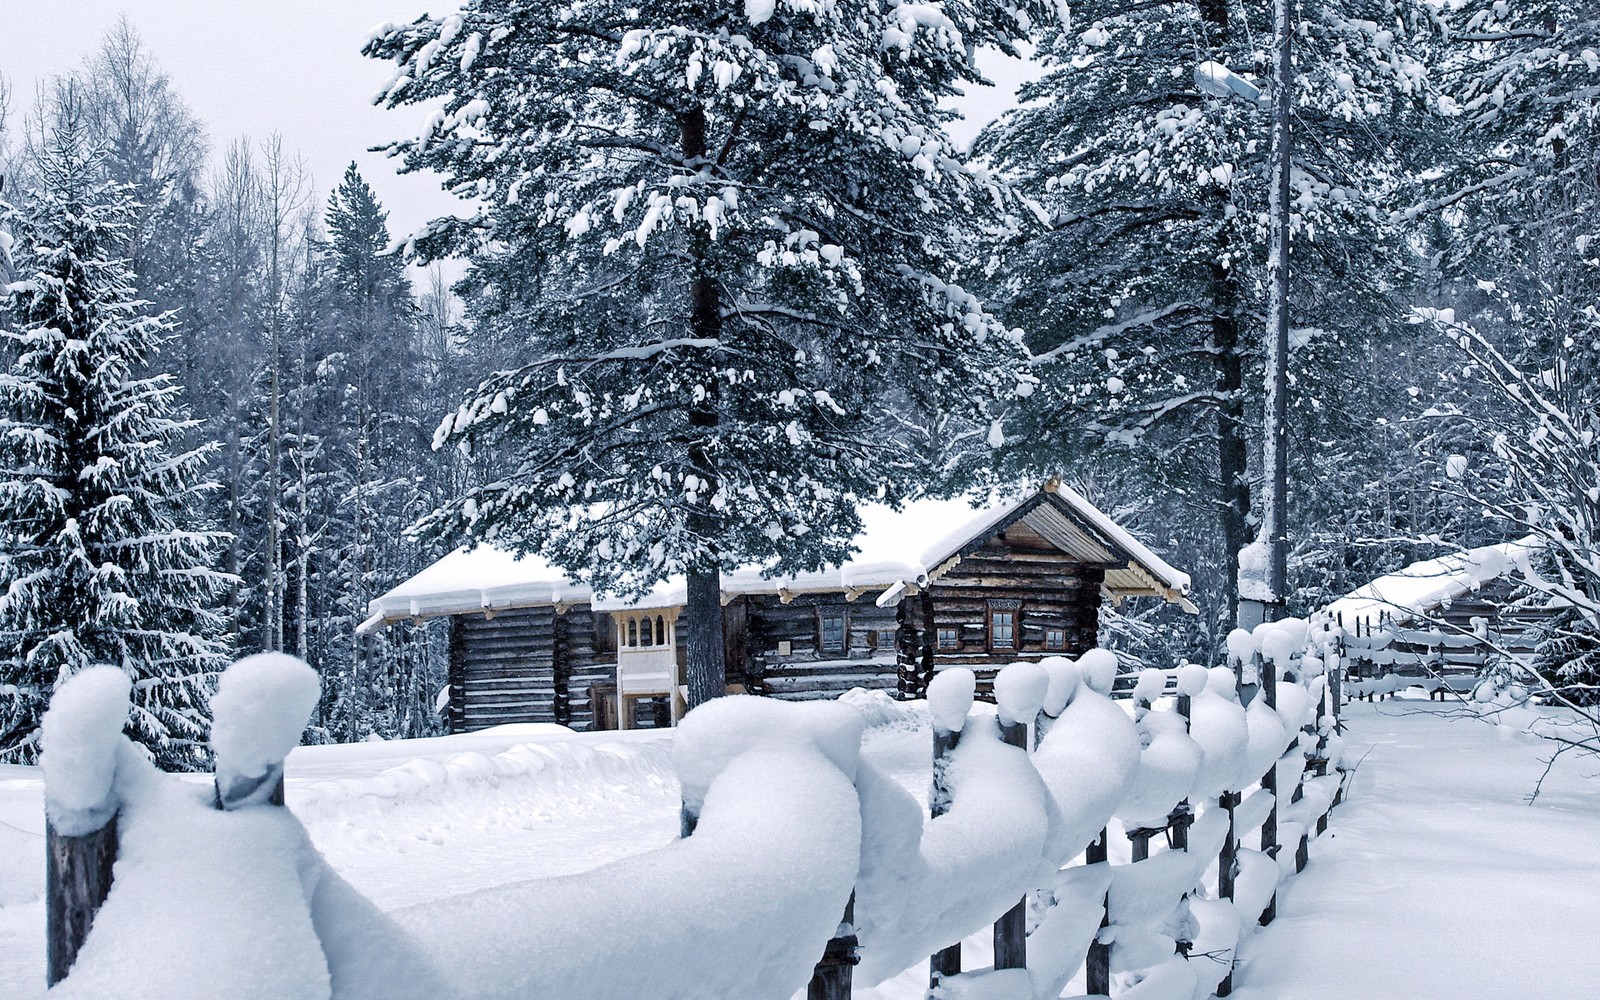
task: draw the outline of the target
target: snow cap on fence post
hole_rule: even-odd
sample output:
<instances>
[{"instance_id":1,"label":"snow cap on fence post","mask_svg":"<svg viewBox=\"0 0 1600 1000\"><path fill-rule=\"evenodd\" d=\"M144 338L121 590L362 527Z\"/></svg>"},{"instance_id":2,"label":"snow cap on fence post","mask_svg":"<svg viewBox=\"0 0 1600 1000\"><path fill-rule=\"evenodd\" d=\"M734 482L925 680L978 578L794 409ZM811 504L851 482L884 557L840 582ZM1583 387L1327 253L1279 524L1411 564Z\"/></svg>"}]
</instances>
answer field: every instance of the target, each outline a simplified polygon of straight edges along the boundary
<instances>
[{"instance_id":1,"label":"snow cap on fence post","mask_svg":"<svg viewBox=\"0 0 1600 1000\"><path fill-rule=\"evenodd\" d=\"M1226 643L1230 660L1241 664L1248 665L1253 655L1258 649L1257 640L1250 630L1236 627L1229 632L1226 638Z\"/></svg>"},{"instance_id":2,"label":"snow cap on fence post","mask_svg":"<svg viewBox=\"0 0 1600 1000\"><path fill-rule=\"evenodd\" d=\"M1015 662L1002 668L995 677L994 688L1001 724L1025 725L1034 720L1043 704L1050 684L1050 677L1044 668L1033 662Z\"/></svg>"},{"instance_id":3,"label":"snow cap on fence post","mask_svg":"<svg viewBox=\"0 0 1600 1000\"><path fill-rule=\"evenodd\" d=\"M1177 675L1177 689L1180 695L1192 698L1196 696L1206 689L1210 676L1207 668L1197 664L1185 663L1179 667Z\"/></svg>"},{"instance_id":4,"label":"snow cap on fence post","mask_svg":"<svg viewBox=\"0 0 1600 1000\"><path fill-rule=\"evenodd\" d=\"M1039 664L1046 672L1049 679L1041 711L1052 717L1058 717L1076 692L1081 682L1081 672L1077 664L1065 657L1059 656L1045 657Z\"/></svg>"},{"instance_id":5,"label":"snow cap on fence post","mask_svg":"<svg viewBox=\"0 0 1600 1000\"><path fill-rule=\"evenodd\" d=\"M1147 667L1139 672L1132 697L1136 707L1148 709L1153 706L1165 691L1167 676L1167 672L1159 668Z\"/></svg>"},{"instance_id":6,"label":"snow cap on fence post","mask_svg":"<svg viewBox=\"0 0 1600 1000\"><path fill-rule=\"evenodd\" d=\"M216 805L226 810L271 803L280 804L284 757L297 745L320 696L320 681L314 670L300 658L280 653L261 653L243 658L224 670L210 703L213 713L211 743L216 756Z\"/></svg>"},{"instance_id":7,"label":"snow cap on fence post","mask_svg":"<svg viewBox=\"0 0 1600 1000\"><path fill-rule=\"evenodd\" d=\"M976 677L971 669L963 667L950 667L937 672L928 685L927 699L932 722L936 730L959 733L963 729L968 714L972 708L976 689Z\"/></svg>"},{"instance_id":8,"label":"snow cap on fence post","mask_svg":"<svg viewBox=\"0 0 1600 1000\"><path fill-rule=\"evenodd\" d=\"M54 693L41 724L46 810L53 829L64 836L81 836L103 827L118 809L113 787L118 757L129 712L131 680L127 672L113 666L94 666L74 674Z\"/></svg>"},{"instance_id":9,"label":"snow cap on fence post","mask_svg":"<svg viewBox=\"0 0 1600 1000\"><path fill-rule=\"evenodd\" d=\"M1115 654L1109 650L1098 648L1087 651L1078 658L1077 663L1085 686L1102 695L1109 696L1115 683L1118 667L1118 661Z\"/></svg>"}]
</instances>

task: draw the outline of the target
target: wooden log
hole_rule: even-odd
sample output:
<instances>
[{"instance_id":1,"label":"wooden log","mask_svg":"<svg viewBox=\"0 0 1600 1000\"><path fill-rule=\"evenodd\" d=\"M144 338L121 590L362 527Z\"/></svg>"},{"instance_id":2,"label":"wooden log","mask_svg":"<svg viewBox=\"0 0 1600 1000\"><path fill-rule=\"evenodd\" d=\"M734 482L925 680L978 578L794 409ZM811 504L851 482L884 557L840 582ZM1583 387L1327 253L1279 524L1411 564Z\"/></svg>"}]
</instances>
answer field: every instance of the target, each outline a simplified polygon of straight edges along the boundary
<instances>
[{"instance_id":1,"label":"wooden log","mask_svg":"<svg viewBox=\"0 0 1600 1000\"><path fill-rule=\"evenodd\" d=\"M458 616L451 619L449 638L448 661L448 675L449 695L447 724L450 734L465 732L465 719L466 697L465 684L467 675L466 649L462 619Z\"/></svg>"},{"instance_id":2,"label":"wooden log","mask_svg":"<svg viewBox=\"0 0 1600 1000\"><path fill-rule=\"evenodd\" d=\"M854 966L859 963L858 940L853 926L854 892L847 903L841 923L833 938L828 941L823 956L816 965L807 992L807 1000L850 1000Z\"/></svg>"},{"instance_id":3,"label":"wooden log","mask_svg":"<svg viewBox=\"0 0 1600 1000\"><path fill-rule=\"evenodd\" d=\"M53 986L67 976L92 926L95 916L110 891L117 850L117 818L114 812L104 826L87 834L72 836L60 834L47 819L46 826L46 876L47 986Z\"/></svg>"},{"instance_id":4,"label":"wooden log","mask_svg":"<svg viewBox=\"0 0 1600 1000\"><path fill-rule=\"evenodd\" d=\"M935 604L932 593L924 590L919 597L921 617L921 641L918 697L925 696L935 672L936 641L937 635L935 621Z\"/></svg>"},{"instance_id":5,"label":"wooden log","mask_svg":"<svg viewBox=\"0 0 1600 1000\"><path fill-rule=\"evenodd\" d=\"M1110 945L1101 941L1098 933L1089 946L1085 961L1085 976L1086 992L1091 995L1110 996ZM1096 840L1087 847L1085 854L1085 864L1103 864L1108 862L1108 843L1106 830L1102 829ZM1104 913L1100 926L1102 930L1109 927L1109 893L1104 901Z\"/></svg>"},{"instance_id":6,"label":"wooden log","mask_svg":"<svg viewBox=\"0 0 1600 1000\"><path fill-rule=\"evenodd\" d=\"M1025 895L1020 901L1004 914L993 924L994 969L1023 969L1027 967L1026 930L1027 899ZM1010 746L1025 749L1027 742L1027 722L1009 722L1002 717L999 727L1001 742Z\"/></svg>"},{"instance_id":7,"label":"wooden log","mask_svg":"<svg viewBox=\"0 0 1600 1000\"><path fill-rule=\"evenodd\" d=\"M1136 863L1148 859L1150 855L1149 847L1152 836L1166 833L1166 827L1161 828L1138 828L1125 831L1130 842L1132 861Z\"/></svg>"},{"instance_id":8,"label":"wooden log","mask_svg":"<svg viewBox=\"0 0 1600 1000\"><path fill-rule=\"evenodd\" d=\"M1278 803L1277 796L1277 762L1276 758L1261 779L1261 788L1273 794L1273 803L1260 830L1260 849L1275 860L1278 851L1277 832ZM1258 651L1254 656L1261 688L1260 692L1269 707L1276 709L1277 695L1277 669L1275 664L1266 663ZM1259 919L1260 926L1268 926L1276 917L1276 892L1275 888Z\"/></svg>"},{"instance_id":9,"label":"wooden log","mask_svg":"<svg viewBox=\"0 0 1600 1000\"><path fill-rule=\"evenodd\" d=\"M948 783L947 769L951 755L960 742L961 732L945 730L936 725L933 728L933 761L930 797L930 812L933 819L946 814L951 806L951 790ZM942 977L958 975L961 971L961 943L958 941L934 953L930 959L930 990L938 988Z\"/></svg>"}]
</instances>

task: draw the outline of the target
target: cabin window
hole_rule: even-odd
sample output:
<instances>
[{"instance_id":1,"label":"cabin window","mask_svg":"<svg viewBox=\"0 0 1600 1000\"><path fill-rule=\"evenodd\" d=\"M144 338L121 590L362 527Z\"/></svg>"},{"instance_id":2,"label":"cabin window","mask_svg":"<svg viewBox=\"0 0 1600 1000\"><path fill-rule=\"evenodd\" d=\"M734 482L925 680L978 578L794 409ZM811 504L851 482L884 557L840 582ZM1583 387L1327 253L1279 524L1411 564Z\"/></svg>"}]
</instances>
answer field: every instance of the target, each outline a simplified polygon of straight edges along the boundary
<instances>
[{"instance_id":1,"label":"cabin window","mask_svg":"<svg viewBox=\"0 0 1600 1000\"><path fill-rule=\"evenodd\" d=\"M651 620L647 615L641 623L640 634L640 645L644 647L649 647L654 645Z\"/></svg>"},{"instance_id":2,"label":"cabin window","mask_svg":"<svg viewBox=\"0 0 1600 1000\"><path fill-rule=\"evenodd\" d=\"M658 645L666 645L666 626L663 616L658 615L655 621L655 643Z\"/></svg>"},{"instance_id":3,"label":"cabin window","mask_svg":"<svg viewBox=\"0 0 1600 1000\"><path fill-rule=\"evenodd\" d=\"M880 650L894 650L897 645L896 638L897 630L892 628L877 629L875 643L876 647Z\"/></svg>"},{"instance_id":4,"label":"cabin window","mask_svg":"<svg viewBox=\"0 0 1600 1000\"><path fill-rule=\"evenodd\" d=\"M845 612L841 611L821 610L819 614L819 651L826 653L841 653L846 650L847 638L847 625Z\"/></svg>"},{"instance_id":5,"label":"cabin window","mask_svg":"<svg viewBox=\"0 0 1600 1000\"><path fill-rule=\"evenodd\" d=\"M593 647L596 653L614 652L616 648L616 625L611 615L603 612L596 612L593 617Z\"/></svg>"},{"instance_id":6,"label":"cabin window","mask_svg":"<svg viewBox=\"0 0 1600 1000\"><path fill-rule=\"evenodd\" d=\"M1014 651L1017 647L1020 601L1007 600L1005 601L990 601L988 607L988 619L989 647L991 651Z\"/></svg>"},{"instance_id":7,"label":"cabin window","mask_svg":"<svg viewBox=\"0 0 1600 1000\"><path fill-rule=\"evenodd\" d=\"M959 630L955 628L938 628L937 633L937 645L939 650L957 650L960 646L960 639Z\"/></svg>"},{"instance_id":8,"label":"cabin window","mask_svg":"<svg viewBox=\"0 0 1600 1000\"><path fill-rule=\"evenodd\" d=\"M630 617L628 622L627 631L627 645L630 647L637 647L639 643L637 620Z\"/></svg>"},{"instance_id":9,"label":"cabin window","mask_svg":"<svg viewBox=\"0 0 1600 1000\"><path fill-rule=\"evenodd\" d=\"M1065 649L1065 633L1064 629L1058 628L1047 628L1045 631L1045 649L1052 651L1060 651Z\"/></svg>"}]
</instances>

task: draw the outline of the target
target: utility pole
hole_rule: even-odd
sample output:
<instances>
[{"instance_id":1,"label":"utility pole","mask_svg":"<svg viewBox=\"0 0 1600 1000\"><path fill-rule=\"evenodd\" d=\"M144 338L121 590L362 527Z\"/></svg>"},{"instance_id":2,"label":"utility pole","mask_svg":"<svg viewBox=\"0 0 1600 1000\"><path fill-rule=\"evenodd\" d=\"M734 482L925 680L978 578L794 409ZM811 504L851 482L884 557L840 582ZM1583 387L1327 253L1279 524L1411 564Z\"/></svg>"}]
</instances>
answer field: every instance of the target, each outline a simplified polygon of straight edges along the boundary
<instances>
[{"instance_id":1,"label":"utility pole","mask_svg":"<svg viewBox=\"0 0 1600 1000\"><path fill-rule=\"evenodd\" d=\"M1284 618L1287 593L1287 394L1289 255L1292 157L1290 123L1293 107L1292 29L1291 0L1274 0L1274 68L1271 85L1271 141L1269 167L1273 188L1270 218L1271 245L1268 263L1271 284L1266 343L1265 452L1263 470L1264 504L1259 540L1268 546L1266 621Z\"/></svg>"}]
</instances>

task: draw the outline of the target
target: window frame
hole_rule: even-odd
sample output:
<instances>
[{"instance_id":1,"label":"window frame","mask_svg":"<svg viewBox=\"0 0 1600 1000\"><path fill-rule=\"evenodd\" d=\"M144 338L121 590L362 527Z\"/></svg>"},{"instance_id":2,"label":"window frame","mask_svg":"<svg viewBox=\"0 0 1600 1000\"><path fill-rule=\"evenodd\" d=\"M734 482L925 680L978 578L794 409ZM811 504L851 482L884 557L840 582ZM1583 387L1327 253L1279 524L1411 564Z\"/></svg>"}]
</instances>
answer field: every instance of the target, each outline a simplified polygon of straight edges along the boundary
<instances>
[{"instance_id":1,"label":"window frame","mask_svg":"<svg viewBox=\"0 0 1600 1000\"><path fill-rule=\"evenodd\" d=\"M1057 652L1066 651L1066 631L1064 627L1054 626L1045 626L1044 631L1044 647L1045 651Z\"/></svg>"},{"instance_id":2,"label":"window frame","mask_svg":"<svg viewBox=\"0 0 1600 1000\"><path fill-rule=\"evenodd\" d=\"M1020 650L1022 630L1021 601L1014 599L992 599L986 602L985 626L986 630L986 645L990 653L1015 653ZM997 625L996 617L1003 614L1009 616L1009 642L1003 645L998 644L996 639Z\"/></svg>"},{"instance_id":3,"label":"window frame","mask_svg":"<svg viewBox=\"0 0 1600 1000\"><path fill-rule=\"evenodd\" d=\"M944 626L936 628L935 637L935 647L936 651L944 652L959 651L962 646L961 629L956 626ZM945 642L948 636L949 642Z\"/></svg>"},{"instance_id":4,"label":"window frame","mask_svg":"<svg viewBox=\"0 0 1600 1000\"><path fill-rule=\"evenodd\" d=\"M848 608L818 607L816 619L816 647L819 657L834 653L843 655L849 653L850 639L850 622ZM828 633L827 622L831 619L836 619L840 622L838 643L835 647L828 645L827 637Z\"/></svg>"}]
</instances>

